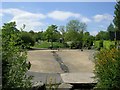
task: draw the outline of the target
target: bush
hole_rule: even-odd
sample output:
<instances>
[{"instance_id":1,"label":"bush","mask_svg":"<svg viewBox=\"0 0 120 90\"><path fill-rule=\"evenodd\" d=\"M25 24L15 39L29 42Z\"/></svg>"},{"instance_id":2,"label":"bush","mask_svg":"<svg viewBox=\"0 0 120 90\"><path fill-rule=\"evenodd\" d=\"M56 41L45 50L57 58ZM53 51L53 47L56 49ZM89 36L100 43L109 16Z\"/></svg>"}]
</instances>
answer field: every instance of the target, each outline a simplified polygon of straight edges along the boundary
<instances>
[{"instance_id":1,"label":"bush","mask_svg":"<svg viewBox=\"0 0 120 90\"><path fill-rule=\"evenodd\" d=\"M108 50L104 50L102 49L95 57L95 69L94 74L95 72L95 78L97 81L98 82L96 86L97 88L101 88L105 89L106 87L106 89L110 88L111 89L116 88L120 88L120 51L116 49L112 48L114 49Z\"/></svg>"},{"instance_id":2,"label":"bush","mask_svg":"<svg viewBox=\"0 0 120 90\"><path fill-rule=\"evenodd\" d=\"M3 90L6 88L8 89L11 88L27 88L32 86L32 84L30 80L33 78L27 76L26 73L28 70L27 66L29 65L26 62L27 58L27 54L25 50L22 49L20 45L18 45L18 42L15 42L19 40L19 36L20 36L18 32L16 32L17 29L15 27L15 22L13 22L5 24L2 28L2 86Z\"/></svg>"},{"instance_id":3,"label":"bush","mask_svg":"<svg viewBox=\"0 0 120 90\"><path fill-rule=\"evenodd\" d=\"M28 48L30 48L30 46L34 46L35 42L34 37L33 39L29 33L27 33L23 32L21 35L21 40L23 41L22 44Z\"/></svg>"},{"instance_id":4,"label":"bush","mask_svg":"<svg viewBox=\"0 0 120 90\"><path fill-rule=\"evenodd\" d=\"M115 41L94 41L95 47L96 48L100 50L102 48L106 49L110 49L114 47L115 47Z\"/></svg>"},{"instance_id":5,"label":"bush","mask_svg":"<svg viewBox=\"0 0 120 90\"><path fill-rule=\"evenodd\" d=\"M110 49L114 47L115 47L115 41L105 41L104 40L103 45L105 49Z\"/></svg>"},{"instance_id":6,"label":"bush","mask_svg":"<svg viewBox=\"0 0 120 90\"><path fill-rule=\"evenodd\" d=\"M95 48L99 48L100 47L99 44L100 41L94 41L94 46Z\"/></svg>"},{"instance_id":7,"label":"bush","mask_svg":"<svg viewBox=\"0 0 120 90\"><path fill-rule=\"evenodd\" d=\"M82 42L80 41L74 41L70 43L69 46L71 49L81 49L82 47Z\"/></svg>"}]
</instances>

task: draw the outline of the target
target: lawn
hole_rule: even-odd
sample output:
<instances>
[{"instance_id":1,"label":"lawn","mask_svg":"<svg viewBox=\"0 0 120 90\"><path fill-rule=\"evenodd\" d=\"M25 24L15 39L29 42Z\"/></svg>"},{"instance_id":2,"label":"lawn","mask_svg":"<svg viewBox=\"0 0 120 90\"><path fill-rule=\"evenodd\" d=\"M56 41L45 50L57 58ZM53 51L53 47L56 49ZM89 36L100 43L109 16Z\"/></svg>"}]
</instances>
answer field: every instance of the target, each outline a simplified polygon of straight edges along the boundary
<instances>
[{"instance_id":1,"label":"lawn","mask_svg":"<svg viewBox=\"0 0 120 90\"><path fill-rule=\"evenodd\" d=\"M51 42L43 41L45 42L37 43L36 43L34 47L39 48L49 48L51 46ZM62 43L57 42L53 42L53 48L64 48L64 44Z\"/></svg>"}]
</instances>

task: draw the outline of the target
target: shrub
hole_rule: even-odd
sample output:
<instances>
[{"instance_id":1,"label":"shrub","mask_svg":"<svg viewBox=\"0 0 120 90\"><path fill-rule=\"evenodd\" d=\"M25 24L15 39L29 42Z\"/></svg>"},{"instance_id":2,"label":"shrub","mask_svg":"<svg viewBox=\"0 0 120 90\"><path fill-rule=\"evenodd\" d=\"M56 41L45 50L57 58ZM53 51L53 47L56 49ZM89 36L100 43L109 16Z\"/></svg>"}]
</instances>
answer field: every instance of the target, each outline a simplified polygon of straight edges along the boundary
<instances>
[{"instance_id":1,"label":"shrub","mask_svg":"<svg viewBox=\"0 0 120 90\"><path fill-rule=\"evenodd\" d=\"M22 44L23 45L27 47L28 48L30 48L30 46L34 46L35 42L34 38L31 37L30 33L25 33L24 31L21 35L21 40L23 41Z\"/></svg>"},{"instance_id":2,"label":"shrub","mask_svg":"<svg viewBox=\"0 0 120 90\"><path fill-rule=\"evenodd\" d=\"M94 47L98 49L100 47L99 44L100 41L94 41L94 45L96 45Z\"/></svg>"},{"instance_id":3,"label":"shrub","mask_svg":"<svg viewBox=\"0 0 120 90\"><path fill-rule=\"evenodd\" d=\"M28 70L27 66L29 65L26 63L27 55L26 51L22 49L20 45L18 45L18 42L15 42L19 40L19 36L20 36L18 32L16 32L17 29L15 27L15 22L12 22L10 23L5 24L2 28L2 86L3 90L6 88L8 89L9 88L27 88L32 86L32 84L30 80L31 80L31 77L28 77L26 74L26 73Z\"/></svg>"},{"instance_id":4,"label":"shrub","mask_svg":"<svg viewBox=\"0 0 120 90\"><path fill-rule=\"evenodd\" d=\"M120 51L114 48L110 50L104 50L102 49L95 57L95 69L94 74L95 72L95 78L97 81L98 82L96 86L98 88L104 88L109 89L107 88L111 89L116 88L120 88Z\"/></svg>"}]
</instances>

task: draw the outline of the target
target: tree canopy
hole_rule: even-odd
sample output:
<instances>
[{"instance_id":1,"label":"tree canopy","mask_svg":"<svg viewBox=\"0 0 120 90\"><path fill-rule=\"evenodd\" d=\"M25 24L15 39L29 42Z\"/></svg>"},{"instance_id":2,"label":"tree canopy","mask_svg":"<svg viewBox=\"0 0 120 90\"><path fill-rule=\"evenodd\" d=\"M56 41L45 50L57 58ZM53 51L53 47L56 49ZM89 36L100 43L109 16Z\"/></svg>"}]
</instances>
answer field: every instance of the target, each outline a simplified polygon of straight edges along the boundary
<instances>
[{"instance_id":1,"label":"tree canopy","mask_svg":"<svg viewBox=\"0 0 120 90\"><path fill-rule=\"evenodd\" d=\"M19 39L20 35L19 31L16 27L16 26L15 22L9 22L11 23L6 23L2 28L2 85L3 89L5 88L9 89L7 88L27 88L31 87L32 84L30 80L31 80L31 77L28 77L26 74L26 73L28 70L28 64L26 62L27 58L27 54L24 48L24 51L21 47L21 45L17 45L20 43L17 41L21 39Z\"/></svg>"}]
</instances>

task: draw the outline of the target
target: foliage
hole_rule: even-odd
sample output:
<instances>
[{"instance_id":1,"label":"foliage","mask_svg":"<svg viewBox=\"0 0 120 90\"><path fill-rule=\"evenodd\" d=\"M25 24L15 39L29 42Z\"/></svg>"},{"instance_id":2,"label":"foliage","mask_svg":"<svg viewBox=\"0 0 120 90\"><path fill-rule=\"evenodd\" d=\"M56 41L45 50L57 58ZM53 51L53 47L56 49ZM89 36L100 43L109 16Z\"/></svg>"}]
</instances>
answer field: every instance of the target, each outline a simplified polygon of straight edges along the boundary
<instances>
[{"instance_id":1,"label":"foliage","mask_svg":"<svg viewBox=\"0 0 120 90\"><path fill-rule=\"evenodd\" d=\"M108 32L104 31L100 31L96 36L96 40L109 40L109 36Z\"/></svg>"},{"instance_id":2,"label":"foliage","mask_svg":"<svg viewBox=\"0 0 120 90\"><path fill-rule=\"evenodd\" d=\"M43 42L35 44L35 46L33 47L40 48L49 48L51 45L51 43L46 41L43 41ZM62 43L56 42L53 42L53 48L64 48L66 46Z\"/></svg>"},{"instance_id":3,"label":"foliage","mask_svg":"<svg viewBox=\"0 0 120 90\"><path fill-rule=\"evenodd\" d=\"M44 41L39 42L41 43L36 43L34 46L34 47L39 48L49 48L51 44L50 42Z\"/></svg>"},{"instance_id":4,"label":"foliage","mask_svg":"<svg viewBox=\"0 0 120 90\"><path fill-rule=\"evenodd\" d=\"M83 33L86 29L87 25L86 24L81 22L78 20L71 20L67 23L66 27L65 40L66 41L72 41L74 46L74 43L76 43L76 47L75 45L76 48L78 44L82 43L82 47L83 45Z\"/></svg>"},{"instance_id":5,"label":"foliage","mask_svg":"<svg viewBox=\"0 0 120 90\"><path fill-rule=\"evenodd\" d=\"M119 32L120 30L120 1L118 0L116 4L114 14L115 14L113 22L114 22L115 27Z\"/></svg>"},{"instance_id":6,"label":"foliage","mask_svg":"<svg viewBox=\"0 0 120 90\"><path fill-rule=\"evenodd\" d=\"M83 35L83 45L84 47L88 47L89 50L93 44L94 38L92 35L91 36L89 32L85 32Z\"/></svg>"},{"instance_id":7,"label":"foliage","mask_svg":"<svg viewBox=\"0 0 120 90\"><path fill-rule=\"evenodd\" d=\"M60 32L57 31L57 26L56 25L52 25L50 26L49 26L45 32L45 34L44 34L46 38L48 41L49 43L49 41L52 42L58 41L60 38L61 37Z\"/></svg>"},{"instance_id":8,"label":"foliage","mask_svg":"<svg viewBox=\"0 0 120 90\"><path fill-rule=\"evenodd\" d=\"M108 27L107 29L109 40L112 40L113 41L115 37L115 29L113 24L111 23Z\"/></svg>"},{"instance_id":9,"label":"foliage","mask_svg":"<svg viewBox=\"0 0 120 90\"><path fill-rule=\"evenodd\" d=\"M120 0L118 0L115 6L115 9L114 14L115 14L113 22L114 22L115 28L115 40L117 40L117 44L118 44L119 41L118 40L120 40ZM117 46L118 46L119 45L117 45Z\"/></svg>"},{"instance_id":10,"label":"foliage","mask_svg":"<svg viewBox=\"0 0 120 90\"><path fill-rule=\"evenodd\" d=\"M62 37L63 38L64 38L65 32L65 26L60 26L59 29L60 33L61 31Z\"/></svg>"},{"instance_id":11,"label":"foliage","mask_svg":"<svg viewBox=\"0 0 120 90\"><path fill-rule=\"evenodd\" d=\"M98 49L100 46L99 45L99 41L94 41L94 48Z\"/></svg>"},{"instance_id":12,"label":"foliage","mask_svg":"<svg viewBox=\"0 0 120 90\"><path fill-rule=\"evenodd\" d=\"M77 41L82 40L83 31L85 31L87 26L86 25L86 24L81 22L77 20L71 20L67 23L66 28L66 36L65 36L67 41Z\"/></svg>"},{"instance_id":13,"label":"foliage","mask_svg":"<svg viewBox=\"0 0 120 90\"><path fill-rule=\"evenodd\" d=\"M94 47L98 49L100 49L102 47L105 49L112 49L110 48L115 47L115 41L108 41L106 40L102 42L102 41L99 40L99 41L94 41L94 45L96 45ZM101 43L102 44L103 43L103 45L100 46L100 41Z\"/></svg>"},{"instance_id":14,"label":"foliage","mask_svg":"<svg viewBox=\"0 0 120 90\"><path fill-rule=\"evenodd\" d=\"M104 41L103 43L103 47L106 49L112 49L110 48L115 47L115 41Z\"/></svg>"},{"instance_id":15,"label":"foliage","mask_svg":"<svg viewBox=\"0 0 120 90\"><path fill-rule=\"evenodd\" d=\"M116 88L119 89L120 87L120 51L114 48L110 50L104 50L102 49L95 57L95 69L94 74L95 72L95 78L97 81L98 82L96 86L98 88L106 89L110 89L112 90Z\"/></svg>"},{"instance_id":16,"label":"foliage","mask_svg":"<svg viewBox=\"0 0 120 90\"><path fill-rule=\"evenodd\" d=\"M28 48L31 46L34 46L35 42L34 38L30 37L33 35L29 35L31 34L26 32L21 32L21 40L23 41L22 44Z\"/></svg>"},{"instance_id":17,"label":"foliage","mask_svg":"<svg viewBox=\"0 0 120 90\"><path fill-rule=\"evenodd\" d=\"M26 88L31 87L32 83L30 82L31 78L26 75L26 73L28 70L27 66L29 65L26 63L27 55L26 51L21 48L21 45L16 45L20 42L17 41L21 39L18 38L20 37L20 33L17 31L20 31L16 29L16 25L15 22L9 22L11 23L6 23L2 28L2 70L3 68L2 73L2 87L5 88Z\"/></svg>"},{"instance_id":18,"label":"foliage","mask_svg":"<svg viewBox=\"0 0 120 90\"><path fill-rule=\"evenodd\" d=\"M72 30L77 32L84 31L85 31L87 26L86 24L81 22L78 20L71 20L67 23L66 28L67 29L65 30L70 31Z\"/></svg>"},{"instance_id":19,"label":"foliage","mask_svg":"<svg viewBox=\"0 0 120 90\"><path fill-rule=\"evenodd\" d=\"M108 26L107 31L110 32L111 31L115 31L114 26L112 23Z\"/></svg>"}]
</instances>

